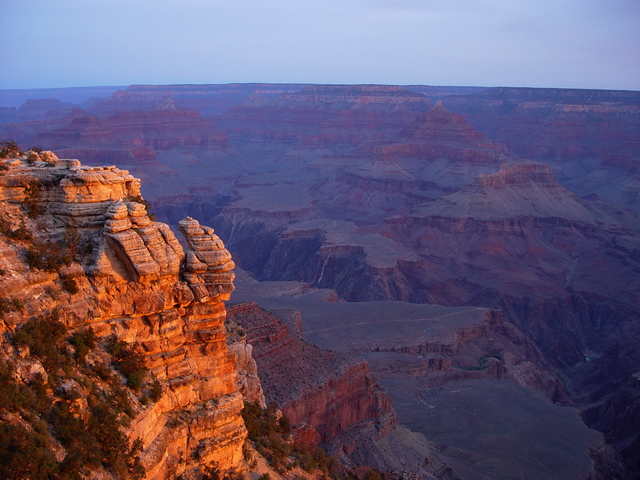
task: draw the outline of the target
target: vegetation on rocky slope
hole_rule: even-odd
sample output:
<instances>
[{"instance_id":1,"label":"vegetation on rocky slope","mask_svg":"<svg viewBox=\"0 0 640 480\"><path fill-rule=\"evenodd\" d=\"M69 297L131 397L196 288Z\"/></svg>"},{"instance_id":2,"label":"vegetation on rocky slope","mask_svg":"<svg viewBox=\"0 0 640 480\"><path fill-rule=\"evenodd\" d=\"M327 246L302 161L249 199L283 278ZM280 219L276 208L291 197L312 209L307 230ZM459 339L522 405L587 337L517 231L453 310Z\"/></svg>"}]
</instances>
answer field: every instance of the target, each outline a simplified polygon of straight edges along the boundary
<instances>
[{"instance_id":1,"label":"vegetation on rocky slope","mask_svg":"<svg viewBox=\"0 0 640 480\"><path fill-rule=\"evenodd\" d=\"M124 430L135 416L147 397L144 392L152 393L153 385L147 382L142 390L144 370L134 351L112 340L99 342L90 328L70 334L54 313L49 317L38 317L23 324L10 339L15 355L0 362L0 437L4 439L0 447L0 479L81 479L91 471L103 469L121 479L139 479L145 474L138 457L140 442L129 443Z\"/></svg>"},{"instance_id":2,"label":"vegetation on rocky slope","mask_svg":"<svg viewBox=\"0 0 640 480\"><path fill-rule=\"evenodd\" d=\"M9 296L0 298L0 319L15 313L21 314L17 328L6 330L1 339L3 350L0 363L0 479L71 480L85 478L90 473L102 470L115 478L128 479L142 478L145 472L140 463L141 442L130 442L126 434L126 428L144 405L159 398L163 390L157 382L144 381L146 371L142 358L135 349L113 338L99 339L91 328L81 328L71 331L60 321L57 308L47 312L35 312L27 308L21 298ZM30 274L41 272L53 273L59 279L44 293L53 300L63 292L75 295L80 290L74 277L64 273L63 268L83 259L86 245L80 251L80 237L70 228L61 239L54 240L40 227L39 216L42 212L38 184L32 180L25 188L26 201L22 205L23 215L21 220L6 211L0 217L0 238L18 254ZM17 146L3 141L2 155L14 155ZM2 276L8 275L9 271L3 269Z\"/></svg>"},{"instance_id":3,"label":"vegetation on rocky slope","mask_svg":"<svg viewBox=\"0 0 640 480\"><path fill-rule=\"evenodd\" d=\"M308 472L319 470L325 475L335 473L336 459L327 456L322 448L310 448L298 445L291 441L291 430L289 418L279 412L276 404L269 404L266 409L261 409L259 405L245 402L245 406L242 411L242 415L249 434L248 440L252 442L259 453L266 458L270 465L277 471L282 473L298 466Z\"/></svg>"}]
</instances>

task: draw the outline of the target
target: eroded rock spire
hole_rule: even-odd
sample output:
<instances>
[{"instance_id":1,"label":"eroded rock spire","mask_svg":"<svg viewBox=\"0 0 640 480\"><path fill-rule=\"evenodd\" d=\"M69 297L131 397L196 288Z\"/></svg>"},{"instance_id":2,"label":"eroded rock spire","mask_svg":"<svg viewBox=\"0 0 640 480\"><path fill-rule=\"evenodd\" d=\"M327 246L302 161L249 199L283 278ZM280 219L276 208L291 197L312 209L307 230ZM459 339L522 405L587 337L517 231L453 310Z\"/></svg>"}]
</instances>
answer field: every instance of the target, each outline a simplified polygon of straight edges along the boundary
<instances>
[{"instance_id":1,"label":"eroded rock spire","mask_svg":"<svg viewBox=\"0 0 640 480\"><path fill-rule=\"evenodd\" d=\"M198 301L203 303L218 296L221 300L228 300L231 293L234 289L233 282L235 275L232 270L235 266L230 254L212 228L200 225L197 220L188 217L178 223L180 230L183 234L188 246L185 260L183 277L190 287Z\"/></svg>"}]
</instances>

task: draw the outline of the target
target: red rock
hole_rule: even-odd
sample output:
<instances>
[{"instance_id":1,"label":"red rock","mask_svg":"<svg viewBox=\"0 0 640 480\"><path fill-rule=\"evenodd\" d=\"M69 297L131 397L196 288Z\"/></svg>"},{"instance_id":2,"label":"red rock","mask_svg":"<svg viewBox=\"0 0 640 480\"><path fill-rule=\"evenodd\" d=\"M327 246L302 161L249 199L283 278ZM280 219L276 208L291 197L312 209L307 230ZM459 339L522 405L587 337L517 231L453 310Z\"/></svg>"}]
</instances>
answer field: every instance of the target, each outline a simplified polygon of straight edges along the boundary
<instances>
[{"instance_id":1,"label":"red rock","mask_svg":"<svg viewBox=\"0 0 640 480\"><path fill-rule=\"evenodd\" d=\"M245 329L248 342L254 346L253 355L258 365L259 374L267 403L275 402L294 425L308 424L315 429L317 442L327 443L343 432L360 426L374 424L380 437L384 436L395 426L395 417L388 396L369 373L367 363L352 356L332 352L318 348L290 334L286 326L276 317L254 304L229 307L228 317Z\"/></svg>"}]
</instances>

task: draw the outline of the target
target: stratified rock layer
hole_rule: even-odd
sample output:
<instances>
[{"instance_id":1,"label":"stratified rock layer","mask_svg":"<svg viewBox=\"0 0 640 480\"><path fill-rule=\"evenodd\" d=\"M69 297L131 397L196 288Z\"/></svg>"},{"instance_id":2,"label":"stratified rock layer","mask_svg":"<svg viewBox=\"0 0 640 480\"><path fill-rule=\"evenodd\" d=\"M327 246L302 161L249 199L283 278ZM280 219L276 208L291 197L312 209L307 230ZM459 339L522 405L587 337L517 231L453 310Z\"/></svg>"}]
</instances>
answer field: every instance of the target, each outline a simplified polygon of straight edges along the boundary
<instances>
[{"instance_id":1,"label":"stratified rock layer","mask_svg":"<svg viewBox=\"0 0 640 480\"><path fill-rule=\"evenodd\" d=\"M12 331L31 317L56 310L58 317L73 332L90 326L103 339L112 335L124 342L139 345L152 378L159 380L164 392L156 403L141 408L126 431L131 440L142 439L141 460L148 480L160 480L183 474L190 478L201 467L214 462L223 470L240 466L246 431L241 415L242 396L238 389L235 356L226 346L224 299L228 300L233 287L233 260L213 230L189 218L179 224L188 244L186 254L167 225L152 221L141 201L138 180L116 167L82 167L77 160L36 161L30 165L17 159L5 163L7 169L0 177L0 199L3 216L3 229L10 233L23 225L35 235L35 239L12 243L5 235L0 240L3 274L0 284L0 295L18 299L24 303L23 312L4 315L0 323L0 331ZM32 242L62 239L75 238L88 254L70 265L51 272L29 269L22 259L23 251ZM57 286L62 277L72 277L78 288L74 293L63 291ZM185 256L184 273L180 270ZM244 354L251 362L250 351Z\"/></svg>"},{"instance_id":2,"label":"stratified rock layer","mask_svg":"<svg viewBox=\"0 0 640 480\"><path fill-rule=\"evenodd\" d=\"M229 307L229 317L245 329L248 341L254 346L253 354L257 363L267 402L276 402L294 425L308 423L316 430L316 441L326 443L347 431L357 429L369 424L374 425L377 437L386 436L395 426L395 416L388 396L369 373L367 363L355 357L333 352L316 347L289 333L287 326L279 319L252 302Z\"/></svg>"}]
</instances>

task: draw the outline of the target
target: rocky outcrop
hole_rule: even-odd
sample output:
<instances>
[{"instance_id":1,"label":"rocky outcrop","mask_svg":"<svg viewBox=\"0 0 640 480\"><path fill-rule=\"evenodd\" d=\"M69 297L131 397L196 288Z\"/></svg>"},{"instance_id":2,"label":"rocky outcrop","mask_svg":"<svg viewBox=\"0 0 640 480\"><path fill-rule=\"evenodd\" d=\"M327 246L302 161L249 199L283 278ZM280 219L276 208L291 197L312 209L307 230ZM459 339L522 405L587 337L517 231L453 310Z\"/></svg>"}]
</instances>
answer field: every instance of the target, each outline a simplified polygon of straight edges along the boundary
<instances>
[{"instance_id":1,"label":"rocky outcrop","mask_svg":"<svg viewBox=\"0 0 640 480\"><path fill-rule=\"evenodd\" d=\"M247 338L245 330L228 317L225 322L225 326L227 335L226 341L230 351L235 355L238 387L239 392L241 393L245 402L254 403L265 409L267 405L266 401L258 373L258 369L256 361L253 357L253 345L247 342ZM234 314L251 311L255 306L249 302L237 305L232 308Z\"/></svg>"},{"instance_id":2,"label":"rocky outcrop","mask_svg":"<svg viewBox=\"0 0 640 480\"><path fill-rule=\"evenodd\" d=\"M237 382L236 357L226 345L224 300L228 300L233 287L233 263L229 253L212 230L189 218L179 224L188 245L185 253L168 226L150 219L139 195L139 181L116 167L100 168L84 167L74 160L37 161L30 165L21 159L5 162L7 170L0 176L3 234L0 242L3 253L3 275L0 281L0 295L21 301L22 311L2 315L2 332L11 332L30 318L52 312L72 331L80 332L90 326L100 339L114 338L130 345L137 344L152 378L160 382L163 392L153 404L133 403L138 412L126 430L129 441L142 440L140 457L148 479L162 479L181 474L191 477L204 466L214 462L223 470L238 467L242 460L242 448L246 432L240 413L243 405ZM25 265L23 254L62 239L75 261L66 266ZM73 279L73 288L60 289L60 281L68 277ZM9 239L18 228L24 228L20 242Z\"/></svg>"},{"instance_id":3,"label":"rocky outcrop","mask_svg":"<svg viewBox=\"0 0 640 480\"><path fill-rule=\"evenodd\" d=\"M204 303L211 299L220 298L228 300L230 294L233 290L233 283L234 275L231 271L235 265L231 259L230 253L225 249L223 244L211 227L201 227L199 223L188 216L185 220L181 221L178 225L186 240L189 247L186 254L185 270L184 277L199 302Z\"/></svg>"},{"instance_id":4,"label":"rocky outcrop","mask_svg":"<svg viewBox=\"0 0 640 480\"><path fill-rule=\"evenodd\" d=\"M283 322L254 303L245 304L229 307L228 312L229 318L243 327L247 335L247 341L253 345L253 355L257 363L267 402L276 402L294 425L308 424L315 428L315 441L320 443L335 442L336 438L348 431L373 425L379 438L386 436L395 426L395 416L386 392L377 384L369 372L367 363L352 356L336 353L316 347L291 334Z\"/></svg>"}]
</instances>

